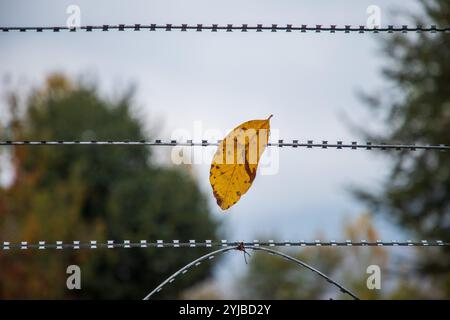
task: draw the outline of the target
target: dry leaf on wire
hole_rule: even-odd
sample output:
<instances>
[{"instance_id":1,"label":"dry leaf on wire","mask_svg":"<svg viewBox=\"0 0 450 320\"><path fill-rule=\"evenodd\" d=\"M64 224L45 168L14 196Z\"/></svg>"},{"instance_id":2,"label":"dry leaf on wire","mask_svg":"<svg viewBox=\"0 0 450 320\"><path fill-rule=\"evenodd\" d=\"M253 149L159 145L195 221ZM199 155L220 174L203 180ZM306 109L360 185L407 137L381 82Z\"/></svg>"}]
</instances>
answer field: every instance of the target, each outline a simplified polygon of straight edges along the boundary
<instances>
[{"instance_id":1,"label":"dry leaf on wire","mask_svg":"<svg viewBox=\"0 0 450 320\"><path fill-rule=\"evenodd\" d=\"M224 210L228 209L238 201L250 188L256 176L259 161L267 145L270 132L270 122L271 116L264 120L253 120L245 122L234 129L221 141L213 158L210 171L210 182L218 205Z\"/></svg>"}]
</instances>

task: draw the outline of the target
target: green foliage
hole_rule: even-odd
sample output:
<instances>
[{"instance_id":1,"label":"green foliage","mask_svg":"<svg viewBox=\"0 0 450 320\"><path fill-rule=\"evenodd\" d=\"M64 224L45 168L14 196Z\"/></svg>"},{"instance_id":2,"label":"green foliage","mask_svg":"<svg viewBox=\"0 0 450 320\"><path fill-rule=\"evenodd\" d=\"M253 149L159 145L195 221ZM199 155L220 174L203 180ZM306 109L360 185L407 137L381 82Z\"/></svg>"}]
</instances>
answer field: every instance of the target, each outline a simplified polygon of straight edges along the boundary
<instances>
[{"instance_id":1,"label":"green foliage","mask_svg":"<svg viewBox=\"0 0 450 320\"><path fill-rule=\"evenodd\" d=\"M126 239L137 241L141 239L168 239L215 238L217 227L209 212L206 201L192 176L185 170L153 165L150 149L142 146L57 146L15 147L10 149L14 168L14 179L11 185L0 189L0 241L76 240L87 241L91 240ZM177 250L148 250L119 249L115 250L50 251L35 253L17 252L0 256L2 279L0 283L0 298L60 298L67 297L90 298L141 298L174 271L199 255L201 251L188 250L181 255ZM24 112L20 113L12 98L12 120L3 131L4 138L20 140L148 140L142 128L142 124L130 114L130 93L114 103L100 98L95 88L82 84L74 85L62 76L54 75L48 79L46 86L34 92L28 97ZM211 268L202 268L179 280L176 289L163 290L158 296L175 298L185 288L207 277ZM82 269L82 290L74 292L66 289L66 266L77 263Z\"/></svg>"},{"instance_id":2,"label":"green foliage","mask_svg":"<svg viewBox=\"0 0 450 320\"><path fill-rule=\"evenodd\" d=\"M391 89L385 91L383 95L369 96L367 100L375 113L384 117L383 121L386 125L386 131L379 136L366 132L367 139L374 140L429 144L450 144L450 34L422 34L410 36L401 35L385 38L385 54L393 61L384 69L384 74L389 83ZM448 240L450 230L450 153L446 152L416 152L392 153L393 167L381 193L376 193L360 190L356 192L359 197L371 205L375 211L385 213L401 226L423 238ZM440 250L439 254L428 254L423 252L421 271L430 273L443 290L441 296L450 298L450 286L438 276L450 279L450 250ZM435 24L439 26L450 26L450 2L446 0L422 0L425 15L419 18L414 18L418 24Z\"/></svg>"}]
</instances>

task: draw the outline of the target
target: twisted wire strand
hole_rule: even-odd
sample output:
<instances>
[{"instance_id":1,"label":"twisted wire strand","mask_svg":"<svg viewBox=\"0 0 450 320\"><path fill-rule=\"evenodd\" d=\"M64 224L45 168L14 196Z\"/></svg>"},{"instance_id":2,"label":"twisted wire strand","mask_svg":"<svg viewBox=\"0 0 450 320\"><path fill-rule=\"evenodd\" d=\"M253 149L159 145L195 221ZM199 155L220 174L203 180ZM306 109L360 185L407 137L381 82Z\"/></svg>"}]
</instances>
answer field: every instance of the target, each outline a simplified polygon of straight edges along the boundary
<instances>
[{"instance_id":1,"label":"twisted wire strand","mask_svg":"<svg viewBox=\"0 0 450 320\"><path fill-rule=\"evenodd\" d=\"M126 249L137 248L209 248L214 247L233 248L241 244L245 246L260 247L366 247L378 247L382 246L389 247L450 247L450 241L434 240L427 240L415 241L411 240L401 241L394 240L388 241L379 240L375 241L360 240L356 241L348 240L343 241L327 240L325 241L321 240L307 241L303 240L297 241L279 241L269 240L265 241L255 240L251 242L234 241L222 240L218 241L206 240L202 241L192 240L185 242L178 240L173 240L169 241L159 240L154 241L142 240L135 242L128 240L119 241L111 240L104 242L100 242L96 240L92 240L88 242L74 241L69 242L57 241L53 242L47 241L39 241L36 243L30 243L27 241L22 241L17 243L6 241L0 242L0 250L32 250L36 249L40 250L51 249L63 250L64 249L115 249L122 248Z\"/></svg>"},{"instance_id":2,"label":"twisted wire strand","mask_svg":"<svg viewBox=\"0 0 450 320\"><path fill-rule=\"evenodd\" d=\"M214 251L204 255L197 259L189 263L177 271L165 280L153 290L142 299L144 300L148 300L155 294L159 292L167 285L175 281L176 277L185 274L191 267L200 265L203 261L207 261L213 259L216 255L231 251L232 250L242 251L243 250L251 250L263 252L273 255L281 257L285 259L309 270L326 280L330 284L337 287L340 291L348 295L354 299L359 301L359 299L355 294L333 279L317 269L302 261L298 259L286 254L279 251L274 250L262 247L254 246L251 245L247 246L246 245L242 246L242 242L240 245L221 249Z\"/></svg>"},{"instance_id":3,"label":"twisted wire strand","mask_svg":"<svg viewBox=\"0 0 450 320\"><path fill-rule=\"evenodd\" d=\"M99 141L95 140L85 141L65 141L61 140L55 141L40 140L32 141L25 140L17 141L8 140L4 141L0 141L0 146L51 146L74 145L117 146L174 146L197 147L218 146L222 140L213 141L207 140L196 142L192 140L181 141L177 140L158 140L133 140L107 140ZM431 145L402 144L396 143L375 143L371 142L361 143L354 141L350 143L343 143L343 141L338 141L335 143L329 143L326 139L319 143L309 140L301 142L297 139L290 142L283 140L278 140L278 142L270 142L266 145L273 147L314 148L319 148L326 149L330 148L341 149L360 149L371 150L375 149L382 150L408 150L412 151L419 150L434 150L443 151L450 150L450 145L441 144Z\"/></svg>"},{"instance_id":4,"label":"twisted wire strand","mask_svg":"<svg viewBox=\"0 0 450 320\"><path fill-rule=\"evenodd\" d=\"M72 32L82 31L86 32L99 31L103 32L114 31L124 31L128 30L135 31L142 31L146 30L153 31L179 31L184 32L189 31L200 32L204 31L217 32L219 31L232 32L236 31L241 32L255 31L256 32L262 32L266 31L271 32L298 32L302 33L309 32L322 33L320 32L339 33L403 33L414 32L419 33L423 32L436 33L441 33L450 32L450 26L439 27L435 25L424 26L420 25L413 26L405 25L400 26L388 25L384 27L370 27L363 25L354 26L350 25L336 26L338 25L320 25L322 24L311 25L301 24L297 25L289 24L284 25L272 24L258 24L254 25L246 24L169 24L113 24L74 26L0 26L0 32L42 32L46 31L55 32L65 31Z\"/></svg>"}]
</instances>

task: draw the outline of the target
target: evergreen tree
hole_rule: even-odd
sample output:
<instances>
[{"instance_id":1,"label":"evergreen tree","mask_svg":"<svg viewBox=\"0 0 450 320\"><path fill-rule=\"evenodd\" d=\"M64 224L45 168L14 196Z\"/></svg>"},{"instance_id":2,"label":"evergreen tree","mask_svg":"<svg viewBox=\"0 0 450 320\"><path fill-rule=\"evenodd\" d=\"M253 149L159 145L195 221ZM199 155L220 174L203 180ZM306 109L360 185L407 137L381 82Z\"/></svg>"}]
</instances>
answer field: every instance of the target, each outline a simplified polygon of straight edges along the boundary
<instances>
[{"instance_id":1,"label":"evergreen tree","mask_svg":"<svg viewBox=\"0 0 450 320\"><path fill-rule=\"evenodd\" d=\"M365 133L368 140L428 144L450 144L450 33L419 33L415 34L391 36L384 38L384 54L392 61L384 68L384 75L390 87L380 95L368 95L366 99L374 114L382 117L381 121L385 124L385 131L381 134ZM390 152L394 164L380 194L362 190L356 192L357 196L371 205L375 211L382 212L420 239L434 239L449 240L450 230L450 153L433 151ZM442 288L440 296L450 297L450 252L447 248L437 251L421 251L422 258L419 272L430 274L438 286ZM410 17L418 24L426 25L434 24L440 27L448 27L450 23L450 2L446 0L419 0L423 7L424 15L417 17Z\"/></svg>"},{"instance_id":2,"label":"evergreen tree","mask_svg":"<svg viewBox=\"0 0 450 320\"><path fill-rule=\"evenodd\" d=\"M11 184L0 188L0 241L63 241L116 240L197 239L215 238L217 227L210 214L205 198L191 175L185 170L154 165L150 148L141 146L15 146L10 149L15 177ZM0 298L60 298L67 297L90 298L142 298L158 284L179 268L201 254L201 250L180 251L176 249L124 249L17 251L0 254ZM27 100L24 110L18 110L14 96L11 100L12 120L0 133L1 139L24 140L148 140L140 122L130 114L131 95L127 94L116 102L100 98L95 88L84 84L74 84L61 75L52 75L43 88L34 91ZM175 298L186 288L209 276L212 264L206 265L177 280L177 285L164 290L156 296ZM66 287L66 267L75 263L81 267L81 290L68 291Z\"/></svg>"}]
</instances>

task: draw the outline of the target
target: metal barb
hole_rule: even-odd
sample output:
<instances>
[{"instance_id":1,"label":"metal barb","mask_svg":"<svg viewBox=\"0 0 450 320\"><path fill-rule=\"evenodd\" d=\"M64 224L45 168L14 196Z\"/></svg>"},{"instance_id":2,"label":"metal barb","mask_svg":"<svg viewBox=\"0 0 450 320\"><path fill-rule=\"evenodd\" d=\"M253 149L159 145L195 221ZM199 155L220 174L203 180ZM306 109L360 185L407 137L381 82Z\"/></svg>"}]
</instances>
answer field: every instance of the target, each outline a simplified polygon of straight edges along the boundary
<instances>
[{"instance_id":1,"label":"metal barb","mask_svg":"<svg viewBox=\"0 0 450 320\"><path fill-rule=\"evenodd\" d=\"M245 242L241 242L241 244L240 242L236 249L243 252L243 253L245 264L248 264L246 256L247 255L248 255L250 259L251 255L251 254L247 252L249 251L247 251L245 246L244 243Z\"/></svg>"},{"instance_id":2,"label":"metal barb","mask_svg":"<svg viewBox=\"0 0 450 320\"><path fill-rule=\"evenodd\" d=\"M337 241L333 240L325 241L318 240L310 241L277 241L271 240L265 241L255 240L252 242L236 242L225 240L215 241L209 240L199 241L191 240L188 242L184 242L177 240L167 240L169 241L158 240L154 241L142 240L135 242L128 240L119 241L111 240L104 242L93 240L88 242L74 241L67 242L59 241L54 242L41 240L35 243L31 243L27 241L15 242L6 241L0 242L0 250L31 250L36 249L41 250L52 249L67 250L71 249L75 250L82 249L125 249L140 248L144 249L151 248L203 248L205 247L246 248L250 246L257 247L355 247L377 247L381 246L390 247L450 247L450 241L436 240L427 240L415 241L411 240L403 241L387 241L379 240L370 242L365 240L353 241L349 240L343 241Z\"/></svg>"},{"instance_id":3,"label":"metal barb","mask_svg":"<svg viewBox=\"0 0 450 320\"><path fill-rule=\"evenodd\" d=\"M40 141L29 141L25 140L15 141L8 140L4 141L0 141L0 146L60 146L67 145L74 146L78 145L83 146L145 146L174 146L197 147L218 146L221 141L213 141L203 140L200 142L195 142L191 140L184 141L155 139L154 141L146 140L133 141L129 140L116 141L110 140L98 141L94 140L88 141L61 141L63 140L51 141L42 140ZM431 145L404 144L394 143L374 143L370 142L362 143L358 143L354 141L350 143L344 143L340 140L335 143L329 143L327 140L320 143L314 143L313 140L306 140L303 144L297 139L287 142L281 138L278 142L269 142L266 146L275 147L290 147L297 148L302 147L306 148L337 149L349 149L354 150L358 149L369 150L404 150L408 151L425 150L432 150L443 151L450 150L450 145L441 144Z\"/></svg>"},{"instance_id":4,"label":"metal barb","mask_svg":"<svg viewBox=\"0 0 450 320\"><path fill-rule=\"evenodd\" d=\"M438 27L434 25L426 26L416 25L418 26L406 26L408 25L397 26L389 25L385 27L368 27L363 25L357 26L346 25L342 26L331 25L327 26L321 25L296 25L288 24L284 25L272 24L265 25L259 24L255 25L243 24L228 24L224 25L214 24L209 25L203 24L169 24L119 24L87 25L77 27L61 26L33 26L29 27L19 26L0 26L0 32L6 33L9 32L43 32L45 31L57 33L61 31L76 32L89 32L98 31L102 32L117 31L122 32L128 30L133 32L144 31L162 31L169 32L174 31L187 32L185 31L199 32L206 31L215 32L219 31L230 32L236 31L241 32L249 32L247 31L261 32L265 31L274 33L278 31L303 33L308 32L320 33L327 32L332 34L341 33L349 34L350 33L358 34L375 33L406 33L410 32L421 33L425 32L434 33L443 33L450 32L450 27Z\"/></svg>"}]
</instances>

